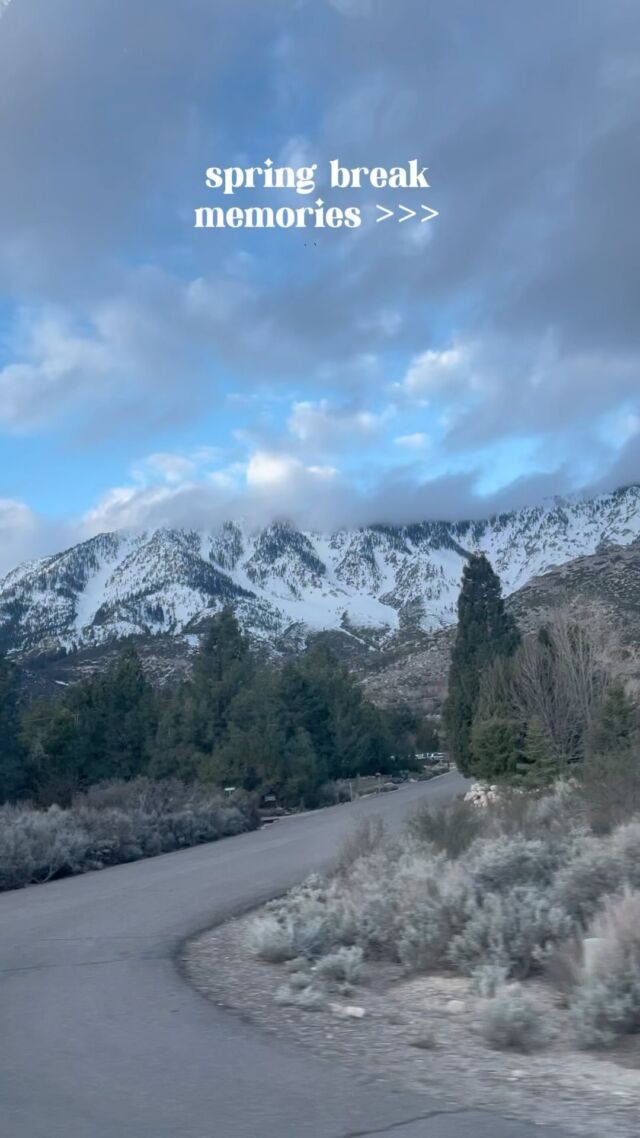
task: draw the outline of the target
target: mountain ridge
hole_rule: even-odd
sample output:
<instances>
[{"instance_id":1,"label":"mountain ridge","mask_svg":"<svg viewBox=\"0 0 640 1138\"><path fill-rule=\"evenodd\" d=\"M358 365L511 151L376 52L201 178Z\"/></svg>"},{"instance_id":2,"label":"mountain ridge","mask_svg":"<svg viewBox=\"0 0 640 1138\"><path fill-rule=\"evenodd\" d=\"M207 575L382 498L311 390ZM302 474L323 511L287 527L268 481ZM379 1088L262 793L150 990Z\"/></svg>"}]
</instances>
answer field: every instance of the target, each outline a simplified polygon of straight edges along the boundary
<instances>
[{"instance_id":1,"label":"mountain ridge","mask_svg":"<svg viewBox=\"0 0 640 1138\"><path fill-rule=\"evenodd\" d=\"M453 623L463 563L471 552L485 551L500 576L507 596L560 565L611 546L626 546L640 536L640 487L632 486L591 499L556 499L547 504L498 515L482 521L436 522L423 521L408 525L375 525L323 533L276 522L255 531L238 522L226 522L211 531L168 528L132 533L121 531L97 535L60 553L18 566L0 581L0 650L14 654L97 648L130 637L185 636L194 646L205 621L227 604L234 608L243 627L255 640L272 647L282 640L303 640L308 633L340 631L376 648L392 642L403 629L431 634Z\"/></svg>"}]
</instances>

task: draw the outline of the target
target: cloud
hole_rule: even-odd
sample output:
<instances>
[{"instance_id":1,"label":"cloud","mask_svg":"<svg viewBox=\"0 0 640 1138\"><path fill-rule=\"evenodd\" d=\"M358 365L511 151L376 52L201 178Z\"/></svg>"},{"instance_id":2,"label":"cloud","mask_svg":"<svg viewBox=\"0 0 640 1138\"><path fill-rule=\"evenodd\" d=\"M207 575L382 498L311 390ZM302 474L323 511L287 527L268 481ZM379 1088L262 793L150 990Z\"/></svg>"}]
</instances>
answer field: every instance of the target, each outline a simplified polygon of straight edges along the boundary
<instances>
[{"instance_id":1,"label":"cloud","mask_svg":"<svg viewBox=\"0 0 640 1138\"><path fill-rule=\"evenodd\" d=\"M50 441L105 438L126 452L123 471L140 452L151 456L88 511L96 524L206 517L209 509L275 508L353 519L410 510L420 516L485 511L489 504L475 492L492 468L492 447L528 448L530 477L518 483L505 466L502 503L590 479L640 478L640 458L630 426L638 414L640 338L636 308L640 238L634 197L640 176L638 138L640 6L581 0L579 21L567 0L540 14L527 0L432 0L419 11L415 1L335 0L322 4L282 0L155 1L152 36L145 0L57 0L56 5L5 4L0 40L2 175L0 198L0 428L8 433L40 432ZM347 165L400 164L415 156L430 168L429 202L441 215L428 225L374 225L375 204L388 198L366 188L357 199L370 220L357 232L193 232L192 209L204 200L203 170L211 163L248 165L268 157L318 163L320 176L333 156ZM221 456L204 459L178 447L177 437L192 437L219 412ZM418 436L429 435L429 464L440 480L427 482ZM367 447L367 468L360 469L356 452Z\"/></svg>"},{"instance_id":2,"label":"cloud","mask_svg":"<svg viewBox=\"0 0 640 1138\"><path fill-rule=\"evenodd\" d=\"M7 346L8 361L0 369L0 426L20 433L73 424L99 424L104 431L112 427L148 431L169 415L176 419L191 417L199 406L198 395L205 381L200 355L204 336L189 310L189 290L159 270L141 269L125 276L120 292L103 300L76 307L73 312L50 306L23 310Z\"/></svg>"},{"instance_id":3,"label":"cloud","mask_svg":"<svg viewBox=\"0 0 640 1138\"><path fill-rule=\"evenodd\" d=\"M65 547L70 537L76 538L77 530L73 525L65 522L53 523L39 516L25 503L16 499L0 498L0 575L7 573L23 561L49 554Z\"/></svg>"},{"instance_id":4,"label":"cloud","mask_svg":"<svg viewBox=\"0 0 640 1138\"><path fill-rule=\"evenodd\" d=\"M83 536L117 528L144 529L167 525L209 529L225 520L243 518L251 525L259 526L283 517L304 529L332 530L337 528L378 523L402 524L424 519L445 521L480 518L536 504L558 493L572 493L579 488L569 467L558 473L519 478L494 493L484 495L478 492L479 472L473 471L422 479L412 468L389 470L368 487L358 487L337 468L307 465L290 455L254 453L247 463L213 477L176 484L130 485L111 490L76 523L77 533Z\"/></svg>"},{"instance_id":5,"label":"cloud","mask_svg":"<svg viewBox=\"0 0 640 1138\"><path fill-rule=\"evenodd\" d=\"M395 437L393 441L395 445L407 450L418 451L424 450L428 446L429 440L428 436L422 432L416 432L409 434Z\"/></svg>"},{"instance_id":6,"label":"cloud","mask_svg":"<svg viewBox=\"0 0 640 1138\"><path fill-rule=\"evenodd\" d=\"M352 447L355 443L362 444L372 440L379 435L394 413L394 409L391 405L379 413L363 408L357 409L332 405L328 400L314 401L301 401L294 403L287 425L290 433L301 442L325 450L333 451L347 446Z\"/></svg>"},{"instance_id":7,"label":"cloud","mask_svg":"<svg viewBox=\"0 0 640 1138\"><path fill-rule=\"evenodd\" d=\"M471 364L471 349L461 345L456 345L440 350L429 349L416 356L411 362L401 383L396 385L397 390L410 399L422 400L433 394L443 394L447 399L481 385L481 380L474 374Z\"/></svg>"},{"instance_id":8,"label":"cloud","mask_svg":"<svg viewBox=\"0 0 640 1138\"><path fill-rule=\"evenodd\" d=\"M23 358L20 362L10 363L0 369L0 422L11 430L26 431L48 424L52 417L74 409L85 394L85 385L92 384L100 402L108 400L109 376L113 374L116 361L112 356L109 344L103 340L74 334L60 317L44 314L30 322Z\"/></svg>"},{"instance_id":9,"label":"cloud","mask_svg":"<svg viewBox=\"0 0 640 1138\"><path fill-rule=\"evenodd\" d=\"M559 343L556 334L549 333L534 342L525 338L490 335L436 351L430 349L412 359L402 380L393 386L394 395L411 403L437 408L446 427L445 444L451 451L471 450L511 438L538 437L550 446L562 439L578 453L588 453L602 433L606 417L612 414L628 426L640 405L640 356L625 351L571 350ZM623 441L618 431L617 445Z\"/></svg>"}]
</instances>

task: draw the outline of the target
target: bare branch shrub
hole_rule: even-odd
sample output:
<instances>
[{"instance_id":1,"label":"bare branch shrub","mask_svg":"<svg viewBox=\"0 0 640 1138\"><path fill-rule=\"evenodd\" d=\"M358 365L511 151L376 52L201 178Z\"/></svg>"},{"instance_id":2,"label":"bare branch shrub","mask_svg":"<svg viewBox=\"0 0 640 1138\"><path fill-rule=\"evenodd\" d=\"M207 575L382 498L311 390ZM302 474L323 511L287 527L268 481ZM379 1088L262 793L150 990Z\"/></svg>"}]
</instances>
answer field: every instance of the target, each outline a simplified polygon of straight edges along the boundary
<instances>
[{"instance_id":1,"label":"bare branch shrub","mask_svg":"<svg viewBox=\"0 0 640 1138\"><path fill-rule=\"evenodd\" d=\"M536 720L541 723L552 748L554 757L561 771L585 756L585 746L595 713L601 702L605 683L601 649L587 628L575 624L565 610L556 610L551 616L539 634L525 639L517 651L513 660L511 697L523 722Z\"/></svg>"},{"instance_id":2,"label":"bare branch shrub","mask_svg":"<svg viewBox=\"0 0 640 1138\"><path fill-rule=\"evenodd\" d=\"M380 847L384 840L384 824L382 818L378 816L361 819L344 841L336 859L335 872L343 875L359 858L365 857Z\"/></svg>"}]
</instances>

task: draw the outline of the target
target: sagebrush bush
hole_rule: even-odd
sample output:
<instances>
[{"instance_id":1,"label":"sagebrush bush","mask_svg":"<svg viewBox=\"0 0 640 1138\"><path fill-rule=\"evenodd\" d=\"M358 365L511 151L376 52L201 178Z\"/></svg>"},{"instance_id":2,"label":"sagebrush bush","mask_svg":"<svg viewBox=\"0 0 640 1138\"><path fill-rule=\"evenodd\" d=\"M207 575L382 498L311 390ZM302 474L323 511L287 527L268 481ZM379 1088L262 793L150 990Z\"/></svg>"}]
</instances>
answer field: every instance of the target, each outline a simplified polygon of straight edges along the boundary
<instances>
[{"instance_id":1,"label":"sagebrush bush","mask_svg":"<svg viewBox=\"0 0 640 1138\"><path fill-rule=\"evenodd\" d=\"M518 986L511 985L499 991L483 1008L480 1021L481 1033L486 1042L496 1049L505 1050L515 1050L527 1053L540 1049L549 1041L549 1032L537 1006L533 998Z\"/></svg>"},{"instance_id":2,"label":"sagebrush bush","mask_svg":"<svg viewBox=\"0 0 640 1138\"><path fill-rule=\"evenodd\" d=\"M481 896L488 892L502 892L514 886L530 884L544 888L549 885L560 863L561 851L555 844L539 839L529 839L518 836L508 837L504 835L492 840L481 840L472 846L465 860L476 892Z\"/></svg>"},{"instance_id":3,"label":"sagebrush bush","mask_svg":"<svg viewBox=\"0 0 640 1138\"><path fill-rule=\"evenodd\" d=\"M564 841L576 833L584 833L586 829L586 815L584 803L574 783L557 781L550 793L521 792L517 790L503 791L486 811L486 823L487 833L496 836L504 835L522 837L528 839L558 840Z\"/></svg>"},{"instance_id":4,"label":"sagebrush bush","mask_svg":"<svg viewBox=\"0 0 640 1138\"><path fill-rule=\"evenodd\" d=\"M567 938L572 932L573 924L566 912L554 904L544 890L534 886L515 886L501 893L490 893L481 899L474 898L468 903L467 916L462 929L452 940L447 950L446 959L461 972L471 975L478 966L486 962L504 966L510 978L524 979L540 968L555 944Z\"/></svg>"},{"instance_id":5,"label":"sagebrush bush","mask_svg":"<svg viewBox=\"0 0 640 1138\"><path fill-rule=\"evenodd\" d=\"M579 922L584 926L595 912L604 896L618 890L624 882L625 868L623 861L615 852L610 842L594 837L589 837L578 846L567 864L560 869L554 882L553 891L557 902Z\"/></svg>"},{"instance_id":6,"label":"sagebrush bush","mask_svg":"<svg viewBox=\"0 0 640 1138\"><path fill-rule=\"evenodd\" d=\"M493 997L499 989L503 987L508 978L508 971L505 966L497 963L486 963L478 966L471 972L472 989L476 995L486 999Z\"/></svg>"},{"instance_id":7,"label":"sagebrush bush","mask_svg":"<svg viewBox=\"0 0 640 1138\"><path fill-rule=\"evenodd\" d=\"M620 967L612 965L610 986L600 974L586 982L582 961L582 939L591 918L607 897L611 904L627 890L640 888L640 821L631 821L606 836L596 836L586 830L579 789L567 783L556 786L551 794L513 795L507 803L471 808L481 814L480 832L454 804L455 824L427 811L414 816L402 838L386 839L377 826L362 828L336 872L324 879L316 875L268 908L275 921L276 954L302 960L330 978L334 958L356 949L363 960L383 959L401 964L409 972L455 971L471 977L474 991L485 998L500 991L506 983L543 972L574 1007L573 1015L582 1035L604 1038L602 1005L613 990L611 1018L619 1024L634 1022L635 976L627 955L627 988L623 988Z\"/></svg>"},{"instance_id":8,"label":"sagebrush bush","mask_svg":"<svg viewBox=\"0 0 640 1138\"><path fill-rule=\"evenodd\" d=\"M446 962L448 947L452 941L464 928L471 899L469 882L464 873L457 865L434 859L428 865L429 873L417 879L420 888L404 892L398 906L398 915L394 935L397 945L396 956L409 971L422 972L437 970Z\"/></svg>"},{"instance_id":9,"label":"sagebrush bush","mask_svg":"<svg viewBox=\"0 0 640 1138\"><path fill-rule=\"evenodd\" d=\"M217 792L201 787L184 785L175 780L157 781L142 778L127 782L115 782L99 785L76 797L68 809L53 806L40 811L27 804L0 806L0 889L8 889L147 857L232 835L256 827L257 817L252 801L243 795L228 801Z\"/></svg>"},{"instance_id":10,"label":"sagebrush bush","mask_svg":"<svg viewBox=\"0 0 640 1138\"><path fill-rule=\"evenodd\" d=\"M600 941L593 965L583 971L582 982L575 987L571 1001L571 1020L577 1041L583 1048L610 1044L619 1036L640 1031L640 891L627 891L620 896L609 898L594 919L589 929L589 935Z\"/></svg>"},{"instance_id":11,"label":"sagebrush bush","mask_svg":"<svg viewBox=\"0 0 640 1138\"><path fill-rule=\"evenodd\" d=\"M60 875L81 872L91 843L90 834L69 812L54 806L43 812L16 805L0 806L0 888L4 890L15 888L32 883L42 883Z\"/></svg>"},{"instance_id":12,"label":"sagebrush bush","mask_svg":"<svg viewBox=\"0 0 640 1138\"><path fill-rule=\"evenodd\" d=\"M281 1006L291 1006L306 1011L321 1011L326 1005L326 996L319 989L309 986L299 990L292 989L290 985L283 985L277 989L274 998L274 1002Z\"/></svg>"},{"instance_id":13,"label":"sagebrush bush","mask_svg":"<svg viewBox=\"0 0 640 1138\"><path fill-rule=\"evenodd\" d=\"M288 927L282 922L278 921L275 916L268 915L258 918L249 926L248 935L248 945L253 954L263 961L270 963L282 963L294 959L297 954L293 951L291 939Z\"/></svg>"},{"instance_id":14,"label":"sagebrush bush","mask_svg":"<svg viewBox=\"0 0 640 1138\"><path fill-rule=\"evenodd\" d=\"M352 946L350 947L342 947L318 960L315 972L323 979L345 982L349 984L356 984L361 974L364 954L361 946Z\"/></svg>"},{"instance_id":15,"label":"sagebrush bush","mask_svg":"<svg viewBox=\"0 0 640 1138\"><path fill-rule=\"evenodd\" d=\"M452 858L457 858L466 851L471 844L485 829L486 821L482 811L469 802L462 800L457 800L448 806L437 809L427 806L422 807L416 811L408 823L408 832L419 841L431 843L437 849L445 853Z\"/></svg>"}]
</instances>

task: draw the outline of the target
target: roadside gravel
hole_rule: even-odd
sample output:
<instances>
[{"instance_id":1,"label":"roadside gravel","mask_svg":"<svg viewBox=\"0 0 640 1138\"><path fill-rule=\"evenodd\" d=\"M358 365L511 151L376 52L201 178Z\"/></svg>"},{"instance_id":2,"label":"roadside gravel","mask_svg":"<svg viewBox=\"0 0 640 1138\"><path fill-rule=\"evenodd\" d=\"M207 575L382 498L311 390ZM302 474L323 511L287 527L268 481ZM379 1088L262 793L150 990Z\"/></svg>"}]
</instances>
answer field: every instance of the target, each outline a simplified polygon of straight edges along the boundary
<instances>
[{"instance_id":1,"label":"roadside gravel","mask_svg":"<svg viewBox=\"0 0 640 1138\"><path fill-rule=\"evenodd\" d=\"M640 1130L640 1051L634 1039L626 1052L599 1054L572 1051L566 1035L563 1013L544 984L527 985L541 1001L553 1038L544 1052L529 1055L491 1050L483 1041L476 1026L483 1001L471 993L469 981L459 977L433 976L407 979L397 968L387 965L366 965L361 983L350 993L330 992L319 1009L307 1010L277 1002L276 993L289 980L285 968L256 960L247 949L247 929L252 916L229 922L190 941L183 948L182 963L186 976L206 997L268 1031L283 1034L300 1045L372 1079L431 1094L450 1106L490 1110L529 1122L559 1126L576 1135L613 1138L636 1138ZM364 1015L345 1013L347 1007L364 1009Z\"/></svg>"}]
</instances>

